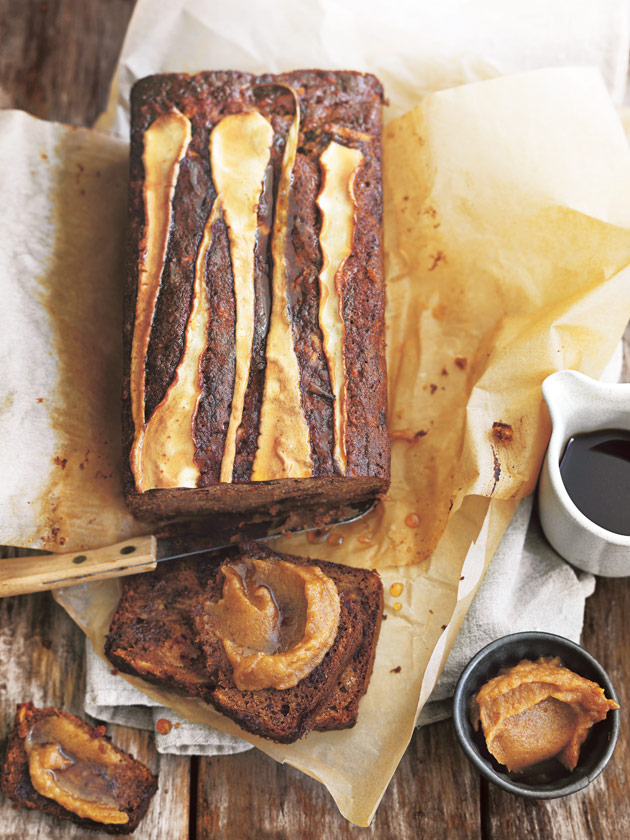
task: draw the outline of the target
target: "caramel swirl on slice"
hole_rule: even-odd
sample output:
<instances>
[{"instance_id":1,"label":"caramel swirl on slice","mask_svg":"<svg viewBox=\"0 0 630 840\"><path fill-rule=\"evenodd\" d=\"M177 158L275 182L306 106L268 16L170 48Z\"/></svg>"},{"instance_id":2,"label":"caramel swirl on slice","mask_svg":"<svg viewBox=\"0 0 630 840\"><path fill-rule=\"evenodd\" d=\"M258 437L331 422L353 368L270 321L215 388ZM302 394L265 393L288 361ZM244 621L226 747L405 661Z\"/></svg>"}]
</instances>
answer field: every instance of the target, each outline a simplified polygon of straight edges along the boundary
<instances>
[{"instance_id":1,"label":"caramel swirl on slice","mask_svg":"<svg viewBox=\"0 0 630 840\"><path fill-rule=\"evenodd\" d=\"M344 359L345 327L343 319L343 301L340 277L344 264L352 251L354 228L355 201L353 188L357 172L364 159L360 151L343 146L333 141L327 147L320 158L323 175L323 183L317 202L322 214L320 241L323 258L322 268L319 276L320 290L319 321L323 339L323 348L327 359L332 390L334 397L334 456L337 466L343 475L346 471L346 375Z\"/></svg>"},{"instance_id":2,"label":"caramel swirl on slice","mask_svg":"<svg viewBox=\"0 0 630 840\"><path fill-rule=\"evenodd\" d=\"M277 479L311 477L313 470L309 430L302 406L300 384L300 373L294 345L287 289L286 255L288 232L289 200L293 169L297 151L300 117L299 104L296 94L292 91L295 101L295 114L287 137L280 175L272 236L273 273L272 278L272 310L266 348L266 366L259 434L251 478L252 482Z\"/></svg>"},{"instance_id":3,"label":"caramel swirl on slice","mask_svg":"<svg viewBox=\"0 0 630 840\"><path fill-rule=\"evenodd\" d=\"M143 238L140 247L141 257L139 266L136 311L132 344L130 378L130 393L132 413L135 433L130 455L130 462L138 493L145 490L141 458L145 427L145 396L146 360L152 324L165 261L172 214L172 203L181 160L186 154L191 138L191 122L182 114L174 109L155 120L144 134L143 162L145 177L143 192L145 212L145 222Z\"/></svg>"},{"instance_id":4,"label":"caramel swirl on slice","mask_svg":"<svg viewBox=\"0 0 630 840\"><path fill-rule=\"evenodd\" d=\"M210 150L213 178L222 205L230 243L236 307L235 350L236 369L231 412L221 467L220 482L231 482L236 448L236 437L241 421L251 362L255 312L254 263L258 219L257 214L266 170L269 164L273 132L271 124L257 111L228 116L221 120L211 134Z\"/></svg>"},{"instance_id":5,"label":"caramel swirl on slice","mask_svg":"<svg viewBox=\"0 0 630 840\"><path fill-rule=\"evenodd\" d=\"M231 413L221 470L221 481L231 482L238 427L241 421L245 394L249 373L254 325L254 258L257 229L257 212L265 174L269 162L273 131L269 122L256 111L224 117L211 132L210 145L212 170L217 196L206 224L196 260L191 311L185 332L183 353L168 391L146 425L137 456L143 489L196 487L200 473L195 460L195 422L203 385L201 370L211 316L206 283L206 265L208 252L211 246L213 225L222 215L228 228L236 301L236 371Z\"/></svg>"},{"instance_id":6,"label":"caramel swirl on slice","mask_svg":"<svg viewBox=\"0 0 630 840\"><path fill-rule=\"evenodd\" d=\"M40 795L54 800L63 807L81 817L105 824L120 825L128 823L130 817L119 808L116 769L121 762L121 757L105 738L95 738L61 716L47 716L33 726L25 740L25 748L28 758L31 783Z\"/></svg>"}]
</instances>

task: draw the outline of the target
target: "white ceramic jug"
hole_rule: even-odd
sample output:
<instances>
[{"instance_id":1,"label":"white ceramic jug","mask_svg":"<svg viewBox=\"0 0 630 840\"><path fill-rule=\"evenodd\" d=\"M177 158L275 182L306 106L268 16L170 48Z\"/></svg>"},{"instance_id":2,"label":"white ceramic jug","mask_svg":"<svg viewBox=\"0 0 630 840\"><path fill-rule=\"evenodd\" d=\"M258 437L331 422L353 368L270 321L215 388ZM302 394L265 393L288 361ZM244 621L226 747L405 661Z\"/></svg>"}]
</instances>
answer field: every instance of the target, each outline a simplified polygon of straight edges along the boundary
<instances>
[{"instance_id":1,"label":"white ceramic jug","mask_svg":"<svg viewBox=\"0 0 630 840\"><path fill-rule=\"evenodd\" d=\"M630 384L614 384L597 381L575 371L566 370L552 374L543 382L542 391L552 420L552 433L539 483L539 509L541 524L547 538L558 553L573 565L583 570L606 577L630 576L630 537L606 530L589 519L578 509L569 496L560 474L560 460L569 439L574 435L604 429L621 429L630 431Z\"/></svg>"}]
</instances>

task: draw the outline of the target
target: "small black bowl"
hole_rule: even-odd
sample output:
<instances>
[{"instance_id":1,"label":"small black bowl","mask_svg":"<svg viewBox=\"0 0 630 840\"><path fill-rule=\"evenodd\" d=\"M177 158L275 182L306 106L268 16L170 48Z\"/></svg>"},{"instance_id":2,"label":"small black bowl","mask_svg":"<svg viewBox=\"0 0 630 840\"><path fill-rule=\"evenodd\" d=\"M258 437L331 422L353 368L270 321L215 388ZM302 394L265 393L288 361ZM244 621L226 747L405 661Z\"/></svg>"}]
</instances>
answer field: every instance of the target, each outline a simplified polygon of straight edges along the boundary
<instances>
[{"instance_id":1,"label":"small black bowl","mask_svg":"<svg viewBox=\"0 0 630 840\"><path fill-rule=\"evenodd\" d=\"M599 775L612 756L618 736L620 724L620 710L609 711L605 719L593 726L581 749L577 767L571 772L554 759L539 765L534 773L511 773L488 752L482 730L475 731L470 722L470 701L485 683L497 675L502 668L514 666L523 659L535 660L542 656L559 657L563 665L581 676L598 683L605 691L606 697L618 702L616 693L608 675L597 661L580 646L563 637L543 632L524 632L503 637L491 643L474 656L462 673L456 687L453 700L453 719L458 740L467 757L482 775L498 786L514 794L533 799L552 799L572 794L584 788Z\"/></svg>"}]
</instances>

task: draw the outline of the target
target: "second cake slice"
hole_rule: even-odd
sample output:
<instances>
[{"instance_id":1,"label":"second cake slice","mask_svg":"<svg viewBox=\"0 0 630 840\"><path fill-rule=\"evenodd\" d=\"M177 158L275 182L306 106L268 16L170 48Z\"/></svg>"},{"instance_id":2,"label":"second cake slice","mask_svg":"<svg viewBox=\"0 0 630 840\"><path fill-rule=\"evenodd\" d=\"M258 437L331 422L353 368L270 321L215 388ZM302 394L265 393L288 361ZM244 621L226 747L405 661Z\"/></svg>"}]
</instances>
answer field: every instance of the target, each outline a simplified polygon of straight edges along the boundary
<instances>
[{"instance_id":1,"label":"second cake slice","mask_svg":"<svg viewBox=\"0 0 630 840\"><path fill-rule=\"evenodd\" d=\"M325 730L351 727L356 723L359 705L370 681L383 610L383 591L379 575L373 571L278 553L258 543L241 541L238 552L161 564L157 571L127 578L105 645L106 657L122 672L137 675L153 683L180 690L209 702L247 731L283 743L292 743L313 728ZM250 649L244 654L269 653L288 679L278 683L287 687L243 687L224 642L231 639ZM337 617L317 608L314 613L304 609L313 577L330 581L338 599ZM216 623L208 619L217 603L226 599L226 570L231 569L243 582L241 603L228 596L226 606L227 632L217 631ZM284 583L295 569L307 571L295 592L286 592ZM282 654L288 650L292 657L297 648L299 657L288 662ZM263 614L250 621L250 606ZM265 604L270 607L271 619L265 618ZM306 667L300 652L307 647ZM314 640L315 656L309 645ZM274 568L280 575L274 579Z\"/></svg>"}]
</instances>

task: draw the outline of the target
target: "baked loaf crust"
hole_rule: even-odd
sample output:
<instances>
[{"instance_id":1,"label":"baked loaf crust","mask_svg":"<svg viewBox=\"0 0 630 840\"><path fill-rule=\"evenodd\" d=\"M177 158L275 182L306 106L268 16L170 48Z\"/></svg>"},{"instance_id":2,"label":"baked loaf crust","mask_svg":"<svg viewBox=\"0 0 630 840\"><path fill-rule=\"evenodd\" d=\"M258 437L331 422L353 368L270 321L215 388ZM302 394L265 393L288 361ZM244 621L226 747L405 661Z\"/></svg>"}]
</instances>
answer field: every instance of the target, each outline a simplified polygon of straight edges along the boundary
<instances>
[{"instance_id":1,"label":"baked loaf crust","mask_svg":"<svg viewBox=\"0 0 630 840\"><path fill-rule=\"evenodd\" d=\"M381 160L381 86L375 77L358 73L308 70L274 76L227 72L151 76L135 84L131 97L130 224L129 274L124 304L123 464L125 498L134 515L146 518L238 511L252 512L311 504L325 509L377 496L389 487L390 456L386 422Z\"/></svg>"},{"instance_id":2,"label":"baked loaf crust","mask_svg":"<svg viewBox=\"0 0 630 840\"><path fill-rule=\"evenodd\" d=\"M65 711L53 707L39 709L29 702L18 705L14 727L8 743L5 761L2 769L1 782L2 792L20 806L38 810L56 817L73 821L84 828L115 834L131 834L145 815L151 800L158 788L157 777L130 755L115 747L109 746L121 757L121 763L116 766L118 808L127 814L129 822L122 824L108 824L79 816L52 799L38 793L32 785L29 769L29 761L25 747L25 740L35 724L49 717L63 718L92 739L99 739L109 742L103 726L91 727L83 720Z\"/></svg>"},{"instance_id":3,"label":"baked loaf crust","mask_svg":"<svg viewBox=\"0 0 630 840\"><path fill-rule=\"evenodd\" d=\"M235 553L194 561L178 561L161 565L156 572L127 578L105 645L106 656L120 670L203 699L251 733L282 743L292 743L314 728L325 730L352 727L356 723L360 698L365 694L371 674L383 610L383 593L380 577L373 571L278 553L257 543L241 542L238 551L250 560L258 559L287 562L318 567L335 582L341 601L341 616L335 641L321 663L294 687L282 690L271 688L250 691L237 689L223 646L207 632L203 617L207 603L220 600L223 581L221 563L239 561Z\"/></svg>"}]
</instances>

